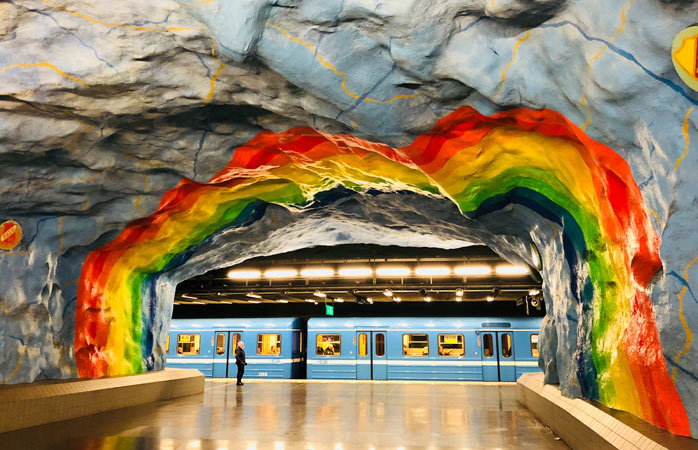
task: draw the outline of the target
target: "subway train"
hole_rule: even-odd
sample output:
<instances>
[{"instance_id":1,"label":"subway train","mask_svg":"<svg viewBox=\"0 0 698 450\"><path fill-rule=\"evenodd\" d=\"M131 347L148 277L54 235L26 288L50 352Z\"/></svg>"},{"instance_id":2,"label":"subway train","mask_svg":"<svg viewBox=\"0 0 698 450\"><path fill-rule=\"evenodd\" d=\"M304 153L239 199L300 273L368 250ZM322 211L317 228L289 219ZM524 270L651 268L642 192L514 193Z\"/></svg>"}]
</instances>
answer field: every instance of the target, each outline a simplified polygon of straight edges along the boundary
<instances>
[{"instance_id":1,"label":"subway train","mask_svg":"<svg viewBox=\"0 0 698 450\"><path fill-rule=\"evenodd\" d=\"M239 340L245 342L247 366L244 375L249 378L306 379L405 380L470 381L515 381L522 373L538 371L538 335L542 318L498 318L360 317L349 318L322 317L305 320L300 318L203 319L176 319L172 321L167 341L167 363L169 367L198 369L208 378L234 378L236 374L234 351Z\"/></svg>"}]
</instances>

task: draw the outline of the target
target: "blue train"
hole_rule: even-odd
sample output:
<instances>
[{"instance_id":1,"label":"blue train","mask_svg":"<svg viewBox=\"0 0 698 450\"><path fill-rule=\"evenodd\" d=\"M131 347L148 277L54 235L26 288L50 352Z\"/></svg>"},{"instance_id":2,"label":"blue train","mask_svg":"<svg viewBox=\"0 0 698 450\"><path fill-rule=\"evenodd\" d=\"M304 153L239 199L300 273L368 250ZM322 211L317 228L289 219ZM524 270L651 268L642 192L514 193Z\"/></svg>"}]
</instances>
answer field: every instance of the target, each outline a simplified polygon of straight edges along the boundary
<instances>
[{"instance_id":1,"label":"blue train","mask_svg":"<svg viewBox=\"0 0 698 450\"><path fill-rule=\"evenodd\" d=\"M206 377L223 378L236 377L235 351L238 341L242 340L245 344L246 362L245 376L252 378L303 378L305 374L303 370L304 354L303 340L306 327L305 320L296 318L271 318L265 319L256 318L252 319L192 319L172 321L167 341L167 366L177 368L191 368L200 370Z\"/></svg>"},{"instance_id":2,"label":"blue train","mask_svg":"<svg viewBox=\"0 0 698 450\"><path fill-rule=\"evenodd\" d=\"M340 318L328 317L305 320L296 318L173 320L168 341L168 366L199 369L208 377L234 377L236 372L234 364L234 349L239 338L245 342L248 365L245 375L254 378L295 378L322 379L491 381L515 381L522 373L538 371L538 335L542 318Z\"/></svg>"}]
</instances>

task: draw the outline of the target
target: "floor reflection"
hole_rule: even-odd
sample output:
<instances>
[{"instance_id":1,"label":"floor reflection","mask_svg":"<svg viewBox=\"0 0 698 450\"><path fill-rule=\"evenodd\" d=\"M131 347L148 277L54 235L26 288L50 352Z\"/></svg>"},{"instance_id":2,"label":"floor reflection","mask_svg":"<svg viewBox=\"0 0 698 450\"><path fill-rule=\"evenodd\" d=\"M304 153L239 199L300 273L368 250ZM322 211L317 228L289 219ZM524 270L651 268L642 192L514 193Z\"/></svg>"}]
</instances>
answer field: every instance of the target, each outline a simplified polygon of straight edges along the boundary
<instances>
[{"instance_id":1,"label":"floor reflection","mask_svg":"<svg viewBox=\"0 0 698 450\"><path fill-rule=\"evenodd\" d=\"M0 449L5 450L23 449L134 450L330 449L345 450L349 449L508 448L553 449L566 447L516 402L515 385L500 385L357 383L248 382L241 388L223 381L207 381L205 393L201 395L111 412L11 433L0 434Z\"/></svg>"}]
</instances>

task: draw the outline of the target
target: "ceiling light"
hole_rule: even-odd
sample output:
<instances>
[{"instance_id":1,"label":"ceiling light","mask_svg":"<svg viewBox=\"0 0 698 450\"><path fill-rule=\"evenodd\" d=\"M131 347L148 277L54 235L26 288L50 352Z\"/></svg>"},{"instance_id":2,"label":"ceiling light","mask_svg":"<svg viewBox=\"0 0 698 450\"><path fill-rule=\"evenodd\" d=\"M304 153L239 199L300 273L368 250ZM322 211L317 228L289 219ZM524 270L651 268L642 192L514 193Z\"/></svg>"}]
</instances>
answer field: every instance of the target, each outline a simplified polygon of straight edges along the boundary
<instances>
[{"instance_id":1,"label":"ceiling light","mask_svg":"<svg viewBox=\"0 0 698 450\"><path fill-rule=\"evenodd\" d=\"M231 279L255 279L261 277L261 272L258 270L248 269L243 270L232 270L228 272L227 277Z\"/></svg>"},{"instance_id":2,"label":"ceiling light","mask_svg":"<svg viewBox=\"0 0 698 450\"><path fill-rule=\"evenodd\" d=\"M427 302L431 302L432 300L433 299L429 296L425 296L427 297L424 297L424 301Z\"/></svg>"},{"instance_id":3,"label":"ceiling light","mask_svg":"<svg viewBox=\"0 0 698 450\"><path fill-rule=\"evenodd\" d=\"M317 302L313 299L305 299L305 301L310 303L314 303Z\"/></svg>"},{"instance_id":4,"label":"ceiling light","mask_svg":"<svg viewBox=\"0 0 698 450\"><path fill-rule=\"evenodd\" d=\"M308 268L301 270L300 274L304 277L332 277L335 273L333 269L325 268Z\"/></svg>"},{"instance_id":5,"label":"ceiling light","mask_svg":"<svg viewBox=\"0 0 698 450\"><path fill-rule=\"evenodd\" d=\"M182 294L181 297L184 298L188 299L197 300L198 298L194 296L190 296L186 294Z\"/></svg>"},{"instance_id":6,"label":"ceiling light","mask_svg":"<svg viewBox=\"0 0 698 450\"><path fill-rule=\"evenodd\" d=\"M380 267L376 270L376 274L382 276L401 276L399 277L410 275L411 271L408 267Z\"/></svg>"},{"instance_id":7,"label":"ceiling light","mask_svg":"<svg viewBox=\"0 0 698 450\"><path fill-rule=\"evenodd\" d=\"M488 266L459 266L454 269L454 273L457 275L462 275L477 276L488 275L492 273L492 269Z\"/></svg>"},{"instance_id":8,"label":"ceiling light","mask_svg":"<svg viewBox=\"0 0 698 450\"><path fill-rule=\"evenodd\" d=\"M464 293L464 290L462 288L458 288L457 290L456 288L455 295L458 297L463 297Z\"/></svg>"},{"instance_id":9,"label":"ceiling light","mask_svg":"<svg viewBox=\"0 0 698 450\"><path fill-rule=\"evenodd\" d=\"M531 257L533 265L536 269L540 270L542 266L541 258L537 246L533 243L530 244L531 250Z\"/></svg>"},{"instance_id":10,"label":"ceiling light","mask_svg":"<svg viewBox=\"0 0 698 450\"><path fill-rule=\"evenodd\" d=\"M372 275L373 270L367 267L347 267L345 268L341 268L337 271L339 275L345 277L363 277Z\"/></svg>"},{"instance_id":11,"label":"ceiling light","mask_svg":"<svg viewBox=\"0 0 698 450\"><path fill-rule=\"evenodd\" d=\"M490 296L492 295L486 297L487 302L491 302L494 301L494 296Z\"/></svg>"},{"instance_id":12,"label":"ceiling light","mask_svg":"<svg viewBox=\"0 0 698 450\"><path fill-rule=\"evenodd\" d=\"M340 298L334 298L333 301L340 303L344 302L344 299Z\"/></svg>"},{"instance_id":13,"label":"ceiling light","mask_svg":"<svg viewBox=\"0 0 698 450\"><path fill-rule=\"evenodd\" d=\"M456 297L456 302L461 302L463 301L463 297L459 296Z\"/></svg>"},{"instance_id":14,"label":"ceiling light","mask_svg":"<svg viewBox=\"0 0 698 450\"><path fill-rule=\"evenodd\" d=\"M248 303L254 304L258 304L262 302L254 300L249 300Z\"/></svg>"},{"instance_id":15,"label":"ceiling light","mask_svg":"<svg viewBox=\"0 0 698 450\"><path fill-rule=\"evenodd\" d=\"M316 290L313 294L314 296L322 298L326 298L327 296L326 294L318 290Z\"/></svg>"},{"instance_id":16,"label":"ceiling light","mask_svg":"<svg viewBox=\"0 0 698 450\"><path fill-rule=\"evenodd\" d=\"M400 302L401 300L401 298L397 296L393 297L393 298L395 302Z\"/></svg>"},{"instance_id":17,"label":"ceiling light","mask_svg":"<svg viewBox=\"0 0 698 450\"><path fill-rule=\"evenodd\" d=\"M451 269L448 267L442 266L440 267L418 267L415 271L416 275L421 276L445 276L451 274Z\"/></svg>"},{"instance_id":18,"label":"ceiling light","mask_svg":"<svg viewBox=\"0 0 698 450\"><path fill-rule=\"evenodd\" d=\"M245 295L248 297L257 299L261 298L261 295L256 294L252 292L250 292Z\"/></svg>"},{"instance_id":19,"label":"ceiling light","mask_svg":"<svg viewBox=\"0 0 698 450\"><path fill-rule=\"evenodd\" d=\"M368 297L366 300L369 302L367 303L373 304L374 300L372 298Z\"/></svg>"},{"instance_id":20,"label":"ceiling light","mask_svg":"<svg viewBox=\"0 0 698 450\"><path fill-rule=\"evenodd\" d=\"M264 272L264 276L267 278L292 278L298 276L298 271L291 269L272 269Z\"/></svg>"},{"instance_id":21,"label":"ceiling light","mask_svg":"<svg viewBox=\"0 0 698 450\"><path fill-rule=\"evenodd\" d=\"M496 267L496 273L499 275L526 275L530 273L528 267L523 266L505 265L501 265Z\"/></svg>"},{"instance_id":22,"label":"ceiling light","mask_svg":"<svg viewBox=\"0 0 698 450\"><path fill-rule=\"evenodd\" d=\"M281 299L276 301L279 303L288 303L288 300L285 300Z\"/></svg>"},{"instance_id":23,"label":"ceiling light","mask_svg":"<svg viewBox=\"0 0 698 450\"><path fill-rule=\"evenodd\" d=\"M232 304L232 302L226 301L220 301L217 303L224 304Z\"/></svg>"},{"instance_id":24,"label":"ceiling light","mask_svg":"<svg viewBox=\"0 0 698 450\"><path fill-rule=\"evenodd\" d=\"M528 294L531 296L534 296L540 294L540 290L536 289L531 289Z\"/></svg>"},{"instance_id":25,"label":"ceiling light","mask_svg":"<svg viewBox=\"0 0 698 450\"><path fill-rule=\"evenodd\" d=\"M393 292L389 289L385 289L382 293L387 297L391 297L393 296Z\"/></svg>"},{"instance_id":26,"label":"ceiling light","mask_svg":"<svg viewBox=\"0 0 698 450\"><path fill-rule=\"evenodd\" d=\"M206 304L205 302L193 301L194 302L190 302L190 304L198 304L202 305Z\"/></svg>"}]
</instances>

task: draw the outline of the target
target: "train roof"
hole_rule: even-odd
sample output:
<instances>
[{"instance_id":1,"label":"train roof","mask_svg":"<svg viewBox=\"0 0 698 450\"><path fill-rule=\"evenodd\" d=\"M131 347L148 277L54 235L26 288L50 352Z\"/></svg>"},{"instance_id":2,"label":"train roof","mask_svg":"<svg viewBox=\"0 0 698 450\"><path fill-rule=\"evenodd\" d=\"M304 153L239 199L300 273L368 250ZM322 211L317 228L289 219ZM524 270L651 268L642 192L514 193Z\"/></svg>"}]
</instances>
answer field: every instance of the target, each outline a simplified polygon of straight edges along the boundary
<instances>
[{"instance_id":1,"label":"train roof","mask_svg":"<svg viewBox=\"0 0 698 450\"><path fill-rule=\"evenodd\" d=\"M332 317L322 317L308 319L308 330L347 329L374 328L397 329L416 328L423 329L510 329L539 329L542 318L538 317L352 317L348 318Z\"/></svg>"},{"instance_id":2,"label":"train roof","mask_svg":"<svg viewBox=\"0 0 698 450\"><path fill-rule=\"evenodd\" d=\"M249 329L271 330L286 329L299 329L303 328L304 320L299 318L218 318L214 319L173 319L170 326L171 331L200 329L205 330L231 330L238 329L242 330Z\"/></svg>"}]
</instances>

